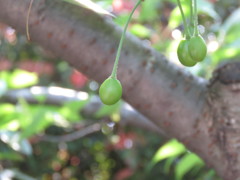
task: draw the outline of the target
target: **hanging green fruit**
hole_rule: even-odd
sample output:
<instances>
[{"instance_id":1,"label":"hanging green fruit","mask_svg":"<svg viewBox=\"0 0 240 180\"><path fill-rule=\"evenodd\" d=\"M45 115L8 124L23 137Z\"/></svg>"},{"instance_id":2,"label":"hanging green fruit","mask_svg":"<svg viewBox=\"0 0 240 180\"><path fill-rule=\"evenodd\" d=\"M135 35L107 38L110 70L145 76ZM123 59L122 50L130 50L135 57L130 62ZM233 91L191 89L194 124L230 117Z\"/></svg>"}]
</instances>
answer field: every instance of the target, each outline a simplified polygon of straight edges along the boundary
<instances>
[{"instance_id":1,"label":"hanging green fruit","mask_svg":"<svg viewBox=\"0 0 240 180\"><path fill-rule=\"evenodd\" d=\"M179 44L177 51L178 58L181 64L185 66L190 67L194 66L196 63L191 57L189 53L189 40L182 40Z\"/></svg>"},{"instance_id":2,"label":"hanging green fruit","mask_svg":"<svg viewBox=\"0 0 240 180\"><path fill-rule=\"evenodd\" d=\"M104 104L108 105L112 105L119 101L121 99L122 93L122 86L120 82L117 78L117 70L120 54L122 48L123 42L126 32L128 25L131 19L133 14L136 9L140 4L142 0L138 0L137 4L136 4L131 12L127 21L124 28L119 44L113 69L110 77L105 80L101 85L99 89L99 92L100 98Z\"/></svg>"}]
</instances>

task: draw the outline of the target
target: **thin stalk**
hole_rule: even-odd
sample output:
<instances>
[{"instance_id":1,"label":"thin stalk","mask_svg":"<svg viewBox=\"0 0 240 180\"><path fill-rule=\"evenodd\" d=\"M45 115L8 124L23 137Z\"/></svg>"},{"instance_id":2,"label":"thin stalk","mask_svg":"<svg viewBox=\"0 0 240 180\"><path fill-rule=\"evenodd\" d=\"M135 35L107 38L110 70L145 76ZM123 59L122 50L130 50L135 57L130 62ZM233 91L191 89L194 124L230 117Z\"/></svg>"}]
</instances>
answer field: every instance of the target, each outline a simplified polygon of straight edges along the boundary
<instances>
[{"instance_id":1,"label":"thin stalk","mask_svg":"<svg viewBox=\"0 0 240 180\"><path fill-rule=\"evenodd\" d=\"M115 61L112 72L110 77L113 78L117 78L117 69L119 60L122 47L124 39L128 25L131 19L133 14L136 9L140 4L142 0L138 0L138 1L131 12L126 23L122 34L121 37L117 51Z\"/></svg>"},{"instance_id":2,"label":"thin stalk","mask_svg":"<svg viewBox=\"0 0 240 180\"><path fill-rule=\"evenodd\" d=\"M190 3L189 6L190 6L190 26L191 28L194 27L193 0L189 0L189 2ZM193 33L194 33L194 30L193 30ZM191 33L191 32L190 32ZM191 35L192 35L192 34Z\"/></svg>"},{"instance_id":3,"label":"thin stalk","mask_svg":"<svg viewBox=\"0 0 240 180\"><path fill-rule=\"evenodd\" d=\"M197 2L198 1L194 0L194 36L195 36L199 35L198 26L198 22L197 7Z\"/></svg>"},{"instance_id":4,"label":"thin stalk","mask_svg":"<svg viewBox=\"0 0 240 180\"><path fill-rule=\"evenodd\" d=\"M193 21L193 0L189 0L190 6L190 22L192 25Z\"/></svg>"},{"instance_id":5,"label":"thin stalk","mask_svg":"<svg viewBox=\"0 0 240 180\"><path fill-rule=\"evenodd\" d=\"M187 38L191 37L190 36L190 33L188 27L186 19L182 8L180 0L177 0L178 5L180 10L184 25L184 27L186 34Z\"/></svg>"},{"instance_id":6,"label":"thin stalk","mask_svg":"<svg viewBox=\"0 0 240 180\"><path fill-rule=\"evenodd\" d=\"M29 6L27 14L26 25L26 30L27 40L30 41L29 25L29 21L31 9L32 8L33 0L31 0Z\"/></svg>"}]
</instances>

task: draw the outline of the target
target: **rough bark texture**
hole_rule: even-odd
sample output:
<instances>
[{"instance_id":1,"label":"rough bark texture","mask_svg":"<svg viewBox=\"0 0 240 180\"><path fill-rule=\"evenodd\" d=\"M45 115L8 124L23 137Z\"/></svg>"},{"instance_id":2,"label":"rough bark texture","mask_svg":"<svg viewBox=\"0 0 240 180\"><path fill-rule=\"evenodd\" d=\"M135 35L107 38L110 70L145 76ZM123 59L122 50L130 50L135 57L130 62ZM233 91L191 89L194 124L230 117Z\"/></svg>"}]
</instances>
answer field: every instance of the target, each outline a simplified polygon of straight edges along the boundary
<instances>
[{"instance_id":1,"label":"rough bark texture","mask_svg":"<svg viewBox=\"0 0 240 180\"><path fill-rule=\"evenodd\" d=\"M216 142L216 144L220 150L221 156L227 157L225 163L228 170L228 175L224 178L229 179L240 179L240 116L240 62L233 62L235 63L230 63L218 68L215 72L209 87L209 98L208 102L210 106L212 112L211 117L208 122L210 135L214 143ZM215 153L213 151L213 156Z\"/></svg>"},{"instance_id":2,"label":"rough bark texture","mask_svg":"<svg viewBox=\"0 0 240 180\"><path fill-rule=\"evenodd\" d=\"M238 83L239 77L239 65L227 65L220 68L216 71L214 78L210 83L202 79L195 77L167 61L165 57L146 45L141 41L134 37L128 34L124 43L124 47L122 52L119 66L118 77L122 83L124 90L123 98L130 104L156 124L159 128L163 129L168 136L177 138L181 141L190 149L198 154L211 166L217 171L220 176L226 180L235 180L240 179L239 142L238 134L240 117L239 116L239 87ZM101 82L110 75L116 50L122 30L112 22L110 18L96 14L89 10L79 7L57 0L35 0L32 9L30 17L30 33L32 41L37 43L53 52L64 59L73 66L99 82ZM0 0L0 21L12 26L22 33L25 33L25 28L27 12L30 0Z\"/></svg>"}]
</instances>

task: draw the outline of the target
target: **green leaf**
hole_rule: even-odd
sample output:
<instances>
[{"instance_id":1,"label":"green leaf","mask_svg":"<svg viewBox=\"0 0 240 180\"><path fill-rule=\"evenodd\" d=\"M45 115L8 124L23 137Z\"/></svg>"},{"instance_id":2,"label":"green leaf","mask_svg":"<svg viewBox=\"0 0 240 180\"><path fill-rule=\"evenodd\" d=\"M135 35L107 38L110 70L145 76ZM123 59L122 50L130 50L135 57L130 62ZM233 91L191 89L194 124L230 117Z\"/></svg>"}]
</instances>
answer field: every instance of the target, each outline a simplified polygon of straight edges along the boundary
<instances>
[{"instance_id":1,"label":"green leaf","mask_svg":"<svg viewBox=\"0 0 240 180\"><path fill-rule=\"evenodd\" d=\"M177 140L174 139L167 142L167 143L160 147L156 153L155 154L152 160L155 163L167 158L179 155L185 152L186 150L185 146L177 141Z\"/></svg>"},{"instance_id":2,"label":"green leaf","mask_svg":"<svg viewBox=\"0 0 240 180\"><path fill-rule=\"evenodd\" d=\"M140 24L135 24L131 26L130 31L131 33L141 38L146 38L150 37L151 33L151 31L147 28L144 26Z\"/></svg>"},{"instance_id":3,"label":"green leaf","mask_svg":"<svg viewBox=\"0 0 240 180\"><path fill-rule=\"evenodd\" d=\"M240 36L239 30L240 28L240 22L239 24L235 24L229 28L228 32L227 33L224 38L225 38L224 40L224 44L228 44L233 42L236 41L237 38L239 42Z\"/></svg>"},{"instance_id":4,"label":"green leaf","mask_svg":"<svg viewBox=\"0 0 240 180\"><path fill-rule=\"evenodd\" d=\"M193 153L189 153L185 155L176 166L175 171L176 180L182 180L182 179L186 173L190 171L190 170L196 166L203 166L204 164L203 160L199 158L196 154Z\"/></svg>"},{"instance_id":5,"label":"green leaf","mask_svg":"<svg viewBox=\"0 0 240 180\"><path fill-rule=\"evenodd\" d=\"M20 127L24 129L24 128L28 127L28 126L31 122L31 117L32 113L31 108L28 103L27 103L25 99L21 98L19 100L19 104L17 108L17 112L19 113L18 121L20 125Z\"/></svg>"},{"instance_id":6,"label":"green leaf","mask_svg":"<svg viewBox=\"0 0 240 180\"><path fill-rule=\"evenodd\" d=\"M30 123L26 126L24 128L21 134L21 138L26 138L38 133L42 131L48 126L52 123L53 123L55 118L59 115L57 112L52 111L45 107L38 107L34 113L33 111L33 113L29 120L30 120Z\"/></svg>"},{"instance_id":7,"label":"green leaf","mask_svg":"<svg viewBox=\"0 0 240 180\"><path fill-rule=\"evenodd\" d=\"M219 35L221 39L224 39L226 34L228 33L229 29L231 29L231 27L235 25L240 24L239 18L240 14L240 8L237 9L233 12L231 14L225 21L219 29L220 29L220 35Z\"/></svg>"},{"instance_id":8,"label":"green leaf","mask_svg":"<svg viewBox=\"0 0 240 180\"><path fill-rule=\"evenodd\" d=\"M178 26L183 23L182 20L181 14L179 9L177 5L172 11L170 16L169 19L169 24L168 24L171 29L173 29L177 27ZM183 1L180 2L182 2L182 6L184 13L184 14L187 19L190 15L190 9L187 2Z\"/></svg>"},{"instance_id":9,"label":"green leaf","mask_svg":"<svg viewBox=\"0 0 240 180\"><path fill-rule=\"evenodd\" d=\"M57 121L61 121L62 117L57 111L59 107L52 106L32 105L31 106L27 104L27 103L24 99L20 99L19 102L20 102L20 106L18 108L19 113L21 113L18 118L21 129L22 129L21 138L24 138L29 137L34 134L38 133L42 131L48 126L54 122Z\"/></svg>"},{"instance_id":10,"label":"green leaf","mask_svg":"<svg viewBox=\"0 0 240 180\"><path fill-rule=\"evenodd\" d=\"M142 21L151 21L157 18L158 17L158 13L157 10L159 9L157 9L159 5L159 0L148 0L150 1L145 1L141 4L141 8L140 19Z\"/></svg>"},{"instance_id":11,"label":"green leaf","mask_svg":"<svg viewBox=\"0 0 240 180\"><path fill-rule=\"evenodd\" d=\"M19 161L23 161L24 160L22 156L20 154L13 152L0 152L0 160L8 160Z\"/></svg>"},{"instance_id":12,"label":"green leaf","mask_svg":"<svg viewBox=\"0 0 240 180\"><path fill-rule=\"evenodd\" d=\"M6 71L1 71L0 74L0 79L6 81L7 82L11 75L10 72Z\"/></svg>"},{"instance_id":13,"label":"green leaf","mask_svg":"<svg viewBox=\"0 0 240 180\"><path fill-rule=\"evenodd\" d=\"M171 166L175 161L176 160L176 156L175 156L168 158L164 164L164 172L167 174L170 172Z\"/></svg>"},{"instance_id":14,"label":"green leaf","mask_svg":"<svg viewBox=\"0 0 240 180\"><path fill-rule=\"evenodd\" d=\"M18 113L16 111L15 106L11 104L6 103L4 104L0 104L0 129L3 128L4 128L4 126L16 118Z\"/></svg>"},{"instance_id":15,"label":"green leaf","mask_svg":"<svg viewBox=\"0 0 240 180\"><path fill-rule=\"evenodd\" d=\"M42 95L34 94L34 98L38 101L39 104L43 103L47 100L47 96L46 95Z\"/></svg>"},{"instance_id":16,"label":"green leaf","mask_svg":"<svg viewBox=\"0 0 240 180\"><path fill-rule=\"evenodd\" d=\"M130 14L122 14L118 16L114 19L113 19L115 23L121 26L124 26L128 19L129 15Z\"/></svg>"},{"instance_id":17,"label":"green leaf","mask_svg":"<svg viewBox=\"0 0 240 180\"><path fill-rule=\"evenodd\" d=\"M198 12L203 13L207 15L217 21L220 20L220 17L216 11L215 12L214 5L208 1L204 0L198 0L197 2L198 8Z\"/></svg>"},{"instance_id":18,"label":"green leaf","mask_svg":"<svg viewBox=\"0 0 240 180\"><path fill-rule=\"evenodd\" d=\"M214 170L209 170L209 171L198 178L198 180L212 180L213 178L214 177L215 177L214 180L218 180L216 178L216 174Z\"/></svg>"},{"instance_id":19,"label":"green leaf","mask_svg":"<svg viewBox=\"0 0 240 180\"><path fill-rule=\"evenodd\" d=\"M96 117L94 118L100 118L106 116L108 116L118 111L122 103L120 100L119 102L115 104L110 106L106 105L102 105L102 107L96 112L94 116Z\"/></svg>"},{"instance_id":20,"label":"green leaf","mask_svg":"<svg viewBox=\"0 0 240 180\"><path fill-rule=\"evenodd\" d=\"M0 104L0 116L3 116L11 114L15 112L15 106L13 104L7 103L3 103L5 104Z\"/></svg>"},{"instance_id":21,"label":"green leaf","mask_svg":"<svg viewBox=\"0 0 240 180\"><path fill-rule=\"evenodd\" d=\"M197 1L198 5L198 13L202 13L206 14L216 20L219 20L220 18L220 17L214 9L214 5L209 2L205 0L199 0ZM180 25L183 22L180 11L177 5L176 7L171 13L169 20L169 27L173 29ZM185 1L182 0L181 2L185 17L188 18L190 17L190 13L189 0Z\"/></svg>"},{"instance_id":22,"label":"green leaf","mask_svg":"<svg viewBox=\"0 0 240 180\"><path fill-rule=\"evenodd\" d=\"M222 60L224 60L232 58L238 56L240 56L240 38L238 39L237 39L233 42L229 44L227 44L224 46L223 46L216 51L212 54L212 58L215 64L217 64Z\"/></svg>"},{"instance_id":23,"label":"green leaf","mask_svg":"<svg viewBox=\"0 0 240 180\"><path fill-rule=\"evenodd\" d=\"M88 103L90 98L86 100L77 101L67 102L66 102L63 107L59 110L59 113L67 119L71 121L78 121L83 119L80 113L81 109Z\"/></svg>"},{"instance_id":24,"label":"green leaf","mask_svg":"<svg viewBox=\"0 0 240 180\"><path fill-rule=\"evenodd\" d=\"M169 167L170 169L171 164L176 157L181 154L187 151L184 145L180 143L175 139L172 139L159 148L153 157L151 161L148 165L146 169L146 172L149 173L151 169L152 169L155 164L163 160L168 158L170 159L166 166L165 167L165 171L168 171Z\"/></svg>"},{"instance_id":25,"label":"green leaf","mask_svg":"<svg viewBox=\"0 0 240 180\"><path fill-rule=\"evenodd\" d=\"M10 88L21 88L28 87L32 85L34 85L38 83L38 75L37 77L36 73L33 73L18 69L14 71L11 75L9 79L9 84L8 84Z\"/></svg>"}]
</instances>

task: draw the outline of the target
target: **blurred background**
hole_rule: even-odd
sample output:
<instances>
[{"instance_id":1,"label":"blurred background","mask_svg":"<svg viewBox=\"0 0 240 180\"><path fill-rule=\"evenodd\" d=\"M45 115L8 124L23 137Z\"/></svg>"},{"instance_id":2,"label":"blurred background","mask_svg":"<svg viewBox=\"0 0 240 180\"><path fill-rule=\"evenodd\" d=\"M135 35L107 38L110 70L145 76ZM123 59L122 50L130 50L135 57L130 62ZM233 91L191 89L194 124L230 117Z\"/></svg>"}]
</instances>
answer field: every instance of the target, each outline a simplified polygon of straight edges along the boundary
<instances>
[{"instance_id":1,"label":"blurred background","mask_svg":"<svg viewBox=\"0 0 240 180\"><path fill-rule=\"evenodd\" d=\"M195 154L191 152L175 139L170 139L165 136L130 106L122 101L113 106L103 106L97 97L99 84L82 73L70 67L67 63L33 43L28 42L25 36L20 34L12 28L4 24L0 24L0 180L35 180L39 179L46 180L162 180L219 180L214 171L205 165L203 161ZM240 2L233 0L198 0L199 29L208 46L208 54L204 61L191 68L185 68L196 75L207 79L211 78L212 71L220 64L229 61L238 61L240 54ZM183 26L181 16L175 0L145 0L135 13L128 29L131 33L144 41L165 55L169 60L183 68L178 61L176 50L182 36ZM76 5L84 5L94 9L102 8L116 16L113 20L122 27L137 0L87 0L83 1L65 0ZM189 0L185 0L181 3L188 18L191 11L188 6ZM93 5L95 2L98 6Z\"/></svg>"}]
</instances>

